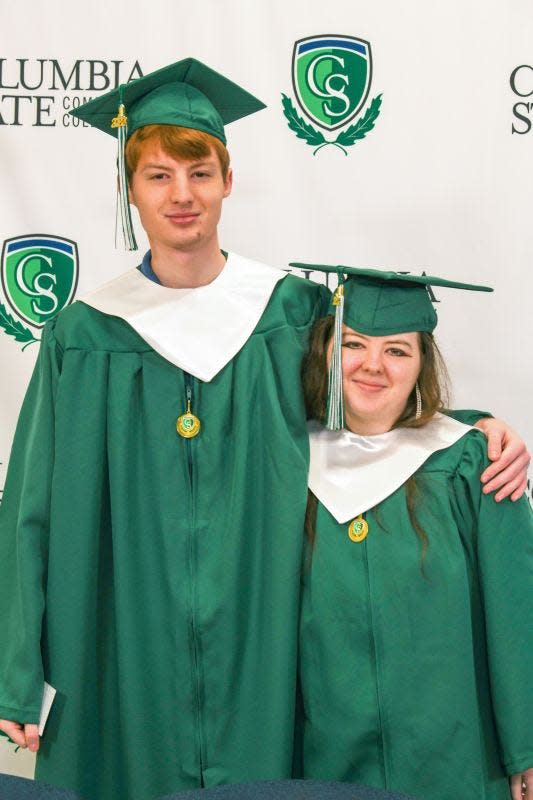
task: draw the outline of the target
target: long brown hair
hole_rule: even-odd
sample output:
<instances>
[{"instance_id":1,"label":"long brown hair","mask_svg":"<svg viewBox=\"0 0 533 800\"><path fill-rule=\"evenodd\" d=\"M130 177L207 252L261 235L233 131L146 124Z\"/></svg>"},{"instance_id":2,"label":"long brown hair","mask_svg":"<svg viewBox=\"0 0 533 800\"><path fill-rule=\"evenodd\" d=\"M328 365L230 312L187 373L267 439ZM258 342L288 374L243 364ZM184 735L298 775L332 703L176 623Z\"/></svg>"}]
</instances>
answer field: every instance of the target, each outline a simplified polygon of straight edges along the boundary
<instances>
[{"instance_id":1,"label":"long brown hair","mask_svg":"<svg viewBox=\"0 0 533 800\"><path fill-rule=\"evenodd\" d=\"M421 355L421 369L417 379L422 401L422 415L416 419L416 396L413 390L401 415L396 421L393 428L404 427L422 427L438 412L449 406L449 380L447 368L433 335L426 332L418 332ZM325 418L327 405L328 373L327 357L329 344L333 335L334 317L330 315L320 319L316 322L311 332L308 352L304 360L302 371L302 378L307 417L323 423ZM428 536L417 519L416 508L419 489L415 477L411 476L405 483L407 508L411 522L421 542L423 565L428 545ZM316 497L309 491L305 525L306 533L312 544L315 539L317 503Z\"/></svg>"}]
</instances>

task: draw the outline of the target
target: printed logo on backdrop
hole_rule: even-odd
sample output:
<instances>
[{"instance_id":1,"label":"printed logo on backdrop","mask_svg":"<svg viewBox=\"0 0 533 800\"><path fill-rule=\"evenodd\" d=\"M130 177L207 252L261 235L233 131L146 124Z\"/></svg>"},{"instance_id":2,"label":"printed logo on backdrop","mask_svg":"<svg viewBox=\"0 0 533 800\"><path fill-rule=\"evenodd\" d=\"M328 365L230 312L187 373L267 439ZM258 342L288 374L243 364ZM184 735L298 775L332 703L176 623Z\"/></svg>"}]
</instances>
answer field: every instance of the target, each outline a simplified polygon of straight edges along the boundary
<instances>
[{"instance_id":1,"label":"printed logo on backdrop","mask_svg":"<svg viewBox=\"0 0 533 800\"><path fill-rule=\"evenodd\" d=\"M43 234L35 234L10 238L3 243L1 265L1 280L3 299L0 303L0 329L23 345L22 349L39 340L38 331L63 308L74 300L79 272L78 254L76 242L62 237Z\"/></svg>"},{"instance_id":2,"label":"printed logo on backdrop","mask_svg":"<svg viewBox=\"0 0 533 800\"><path fill-rule=\"evenodd\" d=\"M370 43L355 37L331 34L324 34L297 40L294 45L292 60L292 80L295 98L307 121L300 116L291 98L282 93L283 112L289 127L298 137L314 148L313 155L328 145L337 147L347 155L347 148L353 146L371 131L380 112L382 94L375 96L365 109L372 82L372 56Z\"/></svg>"},{"instance_id":3,"label":"printed logo on backdrop","mask_svg":"<svg viewBox=\"0 0 533 800\"><path fill-rule=\"evenodd\" d=\"M127 62L120 60L80 59L74 60L42 58L32 59L24 58L14 59L0 58L0 125L14 126L52 127L59 125L66 127L89 126L85 122L69 115L70 111L104 92L110 91L119 85L144 76L138 61Z\"/></svg>"},{"instance_id":4,"label":"printed logo on backdrop","mask_svg":"<svg viewBox=\"0 0 533 800\"><path fill-rule=\"evenodd\" d=\"M530 132L532 128L533 114L533 65L521 64L513 69L510 75L510 83L511 89L516 98L521 98L513 104L513 121L511 127L512 134L526 134Z\"/></svg>"}]
</instances>

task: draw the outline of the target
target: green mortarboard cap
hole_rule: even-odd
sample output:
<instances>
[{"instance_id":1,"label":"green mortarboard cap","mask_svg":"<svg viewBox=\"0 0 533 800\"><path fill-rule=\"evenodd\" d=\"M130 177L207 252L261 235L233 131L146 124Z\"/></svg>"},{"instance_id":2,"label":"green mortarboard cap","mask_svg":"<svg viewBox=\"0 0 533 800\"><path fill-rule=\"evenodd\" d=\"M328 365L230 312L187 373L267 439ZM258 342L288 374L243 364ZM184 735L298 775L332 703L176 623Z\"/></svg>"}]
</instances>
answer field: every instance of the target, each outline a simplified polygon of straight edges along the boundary
<instances>
[{"instance_id":1,"label":"green mortarboard cap","mask_svg":"<svg viewBox=\"0 0 533 800\"><path fill-rule=\"evenodd\" d=\"M382 271L377 269L291 263L291 266L338 274L344 293L344 324L365 335L381 336L403 332L420 331L432 332L437 324L437 317L427 287L436 286L486 292L494 291L490 287L448 280L434 276L404 274L392 271Z\"/></svg>"},{"instance_id":2,"label":"green mortarboard cap","mask_svg":"<svg viewBox=\"0 0 533 800\"><path fill-rule=\"evenodd\" d=\"M124 152L125 143L132 133L143 126L155 124L171 125L194 129L210 134L226 144L224 125L265 108L265 104L233 82L194 58L186 58L119 87L74 109L70 113L97 128L118 138L118 194L117 215L120 211L121 224L127 249L136 249L136 245L129 205Z\"/></svg>"},{"instance_id":3,"label":"green mortarboard cap","mask_svg":"<svg viewBox=\"0 0 533 800\"><path fill-rule=\"evenodd\" d=\"M342 327L343 323L358 332L367 336L386 336L399 333L414 332L432 332L437 324L437 315L433 307L428 290L428 286L436 286L486 292L494 291L490 287L459 282L428 275L421 276L366 268L309 264L291 262L290 266L308 270L314 270L338 274L339 284L333 296L331 310L335 315L335 322L329 375L327 427L332 430L338 430L344 426L342 371Z\"/></svg>"},{"instance_id":4,"label":"green mortarboard cap","mask_svg":"<svg viewBox=\"0 0 533 800\"><path fill-rule=\"evenodd\" d=\"M152 124L176 125L200 130L215 136L225 144L224 125L265 108L262 102L233 82L194 58L186 58L119 87L74 109L70 113L109 134L117 136L119 126L112 127L112 120L116 117L119 106L124 104L127 121L127 137L140 127Z\"/></svg>"}]
</instances>

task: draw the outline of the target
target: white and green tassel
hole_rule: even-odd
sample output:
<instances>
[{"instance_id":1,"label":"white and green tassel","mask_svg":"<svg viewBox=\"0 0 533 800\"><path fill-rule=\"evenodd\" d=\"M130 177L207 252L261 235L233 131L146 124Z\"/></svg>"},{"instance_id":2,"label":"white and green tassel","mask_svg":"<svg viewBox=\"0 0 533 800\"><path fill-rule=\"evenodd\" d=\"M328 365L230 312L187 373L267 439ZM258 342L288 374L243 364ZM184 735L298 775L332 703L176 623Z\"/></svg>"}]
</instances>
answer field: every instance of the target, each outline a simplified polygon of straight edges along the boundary
<instances>
[{"instance_id":1,"label":"white and green tassel","mask_svg":"<svg viewBox=\"0 0 533 800\"><path fill-rule=\"evenodd\" d=\"M342 367L342 331L344 307L344 286L341 278L333 297L332 304L336 306L335 313L333 345L330 364L328 386L328 400L326 428L330 430L341 430L344 426L343 382Z\"/></svg>"},{"instance_id":2,"label":"white and green tassel","mask_svg":"<svg viewBox=\"0 0 533 800\"><path fill-rule=\"evenodd\" d=\"M113 119L111 123L111 128L117 128L118 140L118 153L117 157L118 179L115 236L115 246L117 246L117 234L119 223L119 215L125 249L129 251L133 250L137 250L137 245L131 215L128 192L128 185L125 160L125 145L127 137L127 117L125 111L125 107L122 101L122 91L120 91L120 97L118 113Z\"/></svg>"}]
</instances>

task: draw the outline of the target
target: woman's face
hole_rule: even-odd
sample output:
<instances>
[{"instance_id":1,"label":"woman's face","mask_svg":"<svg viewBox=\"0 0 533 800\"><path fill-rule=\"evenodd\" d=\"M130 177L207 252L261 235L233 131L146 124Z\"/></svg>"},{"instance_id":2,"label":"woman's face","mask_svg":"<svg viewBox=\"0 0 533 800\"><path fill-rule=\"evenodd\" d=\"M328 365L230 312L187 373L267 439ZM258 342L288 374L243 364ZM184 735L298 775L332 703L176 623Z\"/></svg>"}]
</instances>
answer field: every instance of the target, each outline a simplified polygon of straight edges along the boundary
<instances>
[{"instance_id":1,"label":"woman's face","mask_svg":"<svg viewBox=\"0 0 533 800\"><path fill-rule=\"evenodd\" d=\"M404 410L408 399L416 383L422 364L419 336L416 332L396 334L389 336L365 336L343 324L342 346L343 385L346 423L347 427L354 432L368 435L382 433L391 429ZM331 356L332 341L328 349L328 367Z\"/></svg>"}]
</instances>

